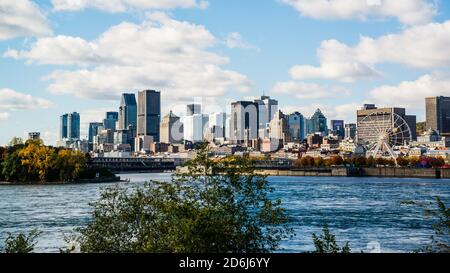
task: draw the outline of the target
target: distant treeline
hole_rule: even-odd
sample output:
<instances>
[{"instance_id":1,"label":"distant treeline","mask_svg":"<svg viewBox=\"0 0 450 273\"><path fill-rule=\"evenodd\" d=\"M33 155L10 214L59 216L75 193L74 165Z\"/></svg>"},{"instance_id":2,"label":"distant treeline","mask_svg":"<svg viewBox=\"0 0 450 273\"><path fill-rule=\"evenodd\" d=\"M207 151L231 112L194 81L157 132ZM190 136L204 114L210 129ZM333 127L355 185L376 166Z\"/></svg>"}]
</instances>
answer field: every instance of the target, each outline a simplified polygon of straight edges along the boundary
<instances>
[{"instance_id":1,"label":"distant treeline","mask_svg":"<svg viewBox=\"0 0 450 273\"><path fill-rule=\"evenodd\" d=\"M338 166L347 165L345 166L365 167L388 166L394 166L398 165L403 167L422 168L437 168L441 167L445 165L445 160L441 157L436 158L423 156L419 157L398 157L396 160L392 159L380 158L357 156L359 157L345 158L345 159L340 156L333 156L328 158L305 156L293 162L295 167L317 167Z\"/></svg>"},{"instance_id":2,"label":"distant treeline","mask_svg":"<svg viewBox=\"0 0 450 273\"><path fill-rule=\"evenodd\" d=\"M84 179L92 179L96 177L98 172L100 178L114 175L106 170L89 168L89 164L90 156L81 152L62 148L58 148L47 146L40 140L29 140L24 143L19 138L14 138L7 147L0 147L0 181L15 182L66 182Z\"/></svg>"}]
</instances>

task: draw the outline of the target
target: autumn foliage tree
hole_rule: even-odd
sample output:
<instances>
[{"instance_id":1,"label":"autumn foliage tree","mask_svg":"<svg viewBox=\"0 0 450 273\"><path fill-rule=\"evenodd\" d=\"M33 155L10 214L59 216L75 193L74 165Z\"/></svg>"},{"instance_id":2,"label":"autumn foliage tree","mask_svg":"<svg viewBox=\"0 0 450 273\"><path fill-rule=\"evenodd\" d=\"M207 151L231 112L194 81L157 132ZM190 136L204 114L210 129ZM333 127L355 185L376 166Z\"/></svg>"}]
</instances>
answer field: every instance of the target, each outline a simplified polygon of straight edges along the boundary
<instances>
[{"instance_id":1,"label":"autumn foliage tree","mask_svg":"<svg viewBox=\"0 0 450 273\"><path fill-rule=\"evenodd\" d=\"M10 182L37 182L72 181L81 178L88 168L86 155L82 152L56 148L45 146L41 140L29 140L24 144L19 143L6 149L2 150L2 161L0 166L1 178Z\"/></svg>"}]
</instances>

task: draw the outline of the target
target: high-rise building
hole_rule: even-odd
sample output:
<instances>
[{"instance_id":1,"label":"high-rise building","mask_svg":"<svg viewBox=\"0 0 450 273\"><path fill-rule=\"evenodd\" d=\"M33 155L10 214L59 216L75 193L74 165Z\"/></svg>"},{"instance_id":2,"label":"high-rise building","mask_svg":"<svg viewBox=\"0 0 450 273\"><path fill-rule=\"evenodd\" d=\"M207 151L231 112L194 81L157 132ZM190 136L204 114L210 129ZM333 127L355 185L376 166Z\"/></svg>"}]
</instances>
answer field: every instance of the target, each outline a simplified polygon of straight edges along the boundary
<instances>
[{"instance_id":1,"label":"high-rise building","mask_svg":"<svg viewBox=\"0 0 450 273\"><path fill-rule=\"evenodd\" d=\"M119 123L118 130L128 130L130 125L137 126L137 106L135 94L130 94L124 93L123 95L122 93L121 103L119 109L119 115L118 119Z\"/></svg>"},{"instance_id":2,"label":"high-rise building","mask_svg":"<svg viewBox=\"0 0 450 273\"><path fill-rule=\"evenodd\" d=\"M29 140L40 140L40 132L29 132L28 135Z\"/></svg>"},{"instance_id":3,"label":"high-rise building","mask_svg":"<svg viewBox=\"0 0 450 273\"><path fill-rule=\"evenodd\" d=\"M273 140L278 140L279 146L277 149L288 142L290 142L292 139L289 128L288 117L284 115L279 109L275 114L273 118L270 123L270 127L269 138Z\"/></svg>"},{"instance_id":4,"label":"high-rise building","mask_svg":"<svg viewBox=\"0 0 450 273\"><path fill-rule=\"evenodd\" d=\"M344 121L342 120L332 120L330 121L331 125L332 132L336 134L338 136L342 138L346 137L345 136L345 132Z\"/></svg>"},{"instance_id":5,"label":"high-rise building","mask_svg":"<svg viewBox=\"0 0 450 273\"><path fill-rule=\"evenodd\" d=\"M450 97L438 96L440 97L434 97L426 98L426 123L427 129L431 129L437 131L440 135L445 136L450 136Z\"/></svg>"},{"instance_id":6,"label":"high-rise building","mask_svg":"<svg viewBox=\"0 0 450 273\"><path fill-rule=\"evenodd\" d=\"M305 138L305 134L306 130L305 125L305 121L304 117L301 113L297 112L288 115L289 130L292 137L292 140L296 142L300 142L304 140Z\"/></svg>"},{"instance_id":7,"label":"high-rise building","mask_svg":"<svg viewBox=\"0 0 450 273\"><path fill-rule=\"evenodd\" d=\"M68 123L68 114L64 114L60 116L60 140L67 139L68 137L68 133L67 135L68 129L67 131Z\"/></svg>"},{"instance_id":8,"label":"high-rise building","mask_svg":"<svg viewBox=\"0 0 450 273\"><path fill-rule=\"evenodd\" d=\"M161 110L161 94L159 91L151 90L145 90L138 93L138 113L137 132L138 136L152 136L154 142L159 142L160 138L160 132Z\"/></svg>"},{"instance_id":9,"label":"high-rise building","mask_svg":"<svg viewBox=\"0 0 450 273\"><path fill-rule=\"evenodd\" d=\"M183 118L184 140L189 141L193 143L203 142L204 140L204 128L205 122L204 115L200 114L193 114L195 115L186 116Z\"/></svg>"},{"instance_id":10,"label":"high-rise building","mask_svg":"<svg viewBox=\"0 0 450 273\"><path fill-rule=\"evenodd\" d=\"M222 139L224 140L226 136L226 125L227 117L226 113L221 112L217 112L209 115L208 131L207 132L208 137L208 141L214 142L217 139Z\"/></svg>"},{"instance_id":11,"label":"high-rise building","mask_svg":"<svg viewBox=\"0 0 450 273\"><path fill-rule=\"evenodd\" d=\"M188 104L187 107L187 116L191 116L193 115L200 114L202 113L201 104Z\"/></svg>"},{"instance_id":12,"label":"high-rise building","mask_svg":"<svg viewBox=\"0 0 450 273\"><path fill-rule=\"evenodd\" d=\"M249 101L239 101L231 104L231 114L230 137L231 141L236 144L244 144L248 145L252 140L258 139L259 120L258 109L258 103Z\"/></svg>"},{"instance_id":13,"label":"high-rise building","mask_svg":"<svg viewBox=\"0 0 450 273\"><path fill-rule=\"evenodd\" d=\"M356 124L352 123L350 124L345 124L345 133L344 138L346 139L350 139L354 140L356 136L357 126Z\"/></svg>"},{"instance_id":14,"label":"high-rise building","mask_svg":"<svg viewBox=\"0 0 450 273\"><path fill-rule=\"evenodd\" d=\"M327 134L328 128L327 123L327 119L321 111L320 109L317 109L315 113L313 115L308 121L308 130L307 134L322 133L323 135Z\"/></svg>"},{"instance_id":15,"label":"high-rise building","mask_svg":"<svg viewBox=\"0 0 450 273\"><path fill-rule=\"evenodd\" d=\"M63 114L60 118L60 140L66 139L71 140L80 139L80 117L79 113L73 112L74 113Z\"/></svg>"},{"instance_id":16,"label":"high-rise building","mask_svg":"<svg viewBox=\"0 0 450 273\"><path fill-rule=\"evenodd\" d=\"M119 113L117 112L106 112L106 116L103 122L103 125L104 129L108 129L113 131L113 133L116 129L116 122L118 121Z\"/></svg>"},{"instance_id":17,"label":"high-rise building","mask_svg":"<svg viewBox=\"0 0 450 273\"><path fill-rule=\"evenodd\" d=\"M278 101L273 99L272 99L268 96L263 95L260 99L256 99L254 102L258 105L258 134L259 138L268 138L269 131L269 127L270 123L274 117L278 110Z\"/></svg>"},{"instance_id":18,"label":"high-rise building","mask_svg":"<svg viewBox=\"0 0 450 273\"><path fill-rule=\"evenodd\" d=\"M175 143L179 143L182 141L183 137L183 125L180 121L180 118L171 111L170 112L170 113L164 117L162 119L160 127L160 142L163 143L171 144Z\"/></svg>"},{"instance_id":19,"label":"high-rise building","mask_svg":"<svg viewBox=\"0 0 450 273\"><path fill-rule=\"evenodd\" d=\"M363 145L367 143L376 143L380 137L380 132L388 132L397 128L401 130L396 136L394 145L403 145L410 137L413 141L417 139L416 132L416 116L410 115L406 115L406 110L403 108L377 108L374 106L369 108L365 107L361 110L357 110L357 137L358 143ZM396 117L394 114L398 115L402 119ZM409 133L408 126L409 128L411 133ZM365 118L370 116L370 118ZM404 123L401 119L405 121Z\"/></svg>"},{"instance_id":20,"label":"high-rise building","mask_svg":"<svg viewBox=\"0 0 450 273\"><path fill-rule=\"evenodd\" d=\"M101 130L103 130L103 123L97 122L91 122L90 124L89 122L88 135L88 143L91 144L93 143L93 140L96 135L98 135Z\"/></svg>"}]
</instances>

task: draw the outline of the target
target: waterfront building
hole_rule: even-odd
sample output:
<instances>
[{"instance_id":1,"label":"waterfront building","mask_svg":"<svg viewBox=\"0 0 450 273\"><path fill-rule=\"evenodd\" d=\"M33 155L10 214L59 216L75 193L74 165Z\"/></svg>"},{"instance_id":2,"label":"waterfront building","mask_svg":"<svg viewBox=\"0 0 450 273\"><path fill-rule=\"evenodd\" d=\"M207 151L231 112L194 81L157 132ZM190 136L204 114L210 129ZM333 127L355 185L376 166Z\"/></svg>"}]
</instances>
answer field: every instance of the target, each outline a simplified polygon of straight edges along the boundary
<instances>
[{"instance_id":1,"label":"waterfront building","mask_svg":"<svg viewBox=\"0 0 450 273\"><path fill-rule=\"evenodd\" d=\"M331 120L330 123L331 123L331 127L332 133L340 137L340 138L344 138L345 137L345 133L344 120Z\"/></svg>"},{"instance_id":2,"label":"waterfront building","mask_svg":"<svg viewBox=\"0 0 450 273\"><path fill-rule=\"evenodd\" d=\"M168 144L181 143L181 142L183 138L183 125L180 121L180 118L171 111L170 110L169 114L162 118L160 128L160 142Z\"/></svg>"},{"instance_id":3,"label":"waterfront building","mask_svg":"<svg viewBox=\"0 0 450 273\"><path fill-rule=\"evenodd\" d=\"M450 138L448 137L441 137L438 132L430 128L425 132L421 135L417 137L417 141L412 142L410 146L422 146L434 149L446 149L450 147Z\"/></svg>"},{"instance_id":4,"label":"waterfront building","mask_svg":"<svg viewBox=\"0 0 450 273\"><path fill-rule=\"evenodd\" d=\"M301 113L297 112L296 112L289 115L288 116L288 122L290 134L294 142L302 142L305 138L306 129L305 126L305 121L304 117Z\"/></svg>"},{"instance_id":5,"label":"waterfront building","mask_svg":"<svg viewBox=\"0 0 450 273\"><path fill-rule=\"evenodd\" d=\"M321 146L320 146L322 150L328 151L335 150L339 149L339 140L338 138L330 137L325 137L322 142Z\"/></svg>"},{"instance_id":6,"label":"waterfront building","mask_svg":"<svg viewBox=\"0 0 450 273\"><path fill-rule=\"evenodd\" d=\"M328 130L327 121L327 119L320 109L317 109L315 113L313 115L308 121L308 134L313 134L318 133L327 134Z\"/></svg>"},{"instance_id":7,"label":"waterfront building","mask_svg":"<svg viewBox=\"0 0 450 273\"><path fill-rule=\"evenodd\" d=\"M345 124L345 129L344 139L350 139L355 140L356 137L357 125L353 123L349 123L351 124Z\"/></svg>"},{"instance_id":8,"label":"waterfront building","mask_svg":"<svg viewBox=\"0 0 450 273\"><path fill-rule=\"evenodd\" d=\"M278 110L278 101L270 98L270 96L263 95L261 98L254 101L257 105L258 113L258 135L260 139L269 138L269 129L270 123L275 116Z\"/></svg>"},{"instance_id":9,"label":"waterfront building","mask_svg":"<svg viewBox=\"0 0 450 273\"><path fill-rule=\"evenodd\" d=\"M231 114L230 135L230 139L232 143L237 144L243 144L249 147L252 140L258 139L259 118L258 115L258 103L253 102L249 101L239 101L231 103Z\"/></svg>"},{"instance_id":10,"label":"waterfront building","mask_svg":"<svg viewBox=\"0 0 450 273\"><path fill-rule=\"evenodd\" d=\"M321 134L315 133L316 134L311 134L307 136L307 143L309 148L312 149L320 148L323 142L323 137Z\"/></svg>"},{"instance_id":11,"label":"waterfront building","mask_svg":"<svg viewBox=\"0 0 450 273\"><path fill-rule=\"evenodd\" d=\"M345 139L339 142L339 149L343 152L348 152L352 153L356 151L355 150L357 146L354 140L355 139L349 138L345 138Z\"/></svg>"},{"instance_id":12,"label":"waterfront building","mask_svg":"<svg viewBox=\"0 0 450 273\"><path fill-rule=\"evenodd\" d=\"M138 111L137 134L139 136L151 136L155 142L159 142L160 138L160 132L161 110L161 94L159 91L151 90L145 90L138 93Z\"/></svg>"},{"instance_id":13,"label":"waterfront building","mask_svg":"<svg viewBox=\"0 0 450 273\"><path fill-rule=\"evenodd\" d=\"M118 121L119 113L117 112L106 112L106 116L103 122L103 128L111 130L113 133L116 129L116 122Z\"/></svg>"},{"instance_id":14,"label":"waterfront building","mask_svg":"<svg viewBox=\"0 0 450 273\"><path fill-rule=\"evenodd\" d=\"M135 151L138 152L146 153L150 152L151 146L151 145L154 141L153 137L152 136L142 135L141 136L137 136L135 139Z\"/></svg>"},{"instance_id":15,"label":"waterfront building","mask_svg":"<svg viewBox=\"0 0 450 273\"><path fill-rule=\"evenodd\" d=\"M80 139L80 117L79 113L75 112L71 113L69 113L63 114L60 118L60 140L63 140L68 139L69 141L73 140Z\"/></svg>"},{"instance_id":16,"label":"waterfront building","mask_svg":"<svg viewBox=\"0 0 450 273\"><path fill-rule=\"evenodd\" d=\"M436 131L443 136L450 136L450 97L439 96L435 97L426 98L426 123L427 129L432 129Z\"/></svg>"},{"instance_id":17,"label":"waterfront building","mask_svg":"<svg viewBox=\"0 0 450 273\"><path fill-rule=\"evenodd\" d=\"M364 105L363 109L357 111L357 144L365 145L368 143L376 143L380 137L380 132L390 132L398 129L402 131L395 135L397 136L395 140L398 145L403 145L410 137L413 141L417 139L416 134L416 116L410 115L406 115L406 110L403 108L391 107L393 108L378 108L374 104ZM394 114L398 115L401 118L397 118ZM409 133L408 126L409 128L411 133ZM401 119L405 121L404 123Z\"/></svg>"},{"instance_id":18,"label":"waterfront building","mask_svg":"<svg viewBox=\"0 0 450 273\"><path fill-rule=\"evenodd\" d=\"M40 132L29 132L28 135L28 139L31 140L38 140L42 139L40 137Z\"/></svg>"},{"instance_id":19,"label":"waterfront building","mask_svg":"<svg viewBox=\"0 0 450 273\"><path fill-rule=\"evenodd\" d=\"M124 93L123 95L122 93L121 103L119 109L119 119L118 117L119 124L117 129L120 130L128 130L130 125L133 126L137 126L137 106L135 94L131 93Z\"/></svg>"}]
</instances>

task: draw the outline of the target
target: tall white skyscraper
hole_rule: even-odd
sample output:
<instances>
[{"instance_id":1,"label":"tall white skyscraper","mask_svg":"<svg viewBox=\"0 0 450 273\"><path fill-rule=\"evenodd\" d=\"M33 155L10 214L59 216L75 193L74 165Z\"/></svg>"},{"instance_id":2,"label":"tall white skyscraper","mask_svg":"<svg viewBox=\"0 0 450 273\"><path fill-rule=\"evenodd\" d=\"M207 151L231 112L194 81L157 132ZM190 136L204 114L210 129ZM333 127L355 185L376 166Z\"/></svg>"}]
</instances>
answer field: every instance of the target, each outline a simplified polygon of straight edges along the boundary
<instances>
[{"instance_id":1,"label":"tall white skyscraper","mask_svg":"<svg viewBox=\"0 0 450 273\"><path fill-rule=\"evenodd\" d=\"M269 136L269 127L270 123L274 117L278 110L278 101L270 98L269 96L265 96L263 95L260 99L255 100L255 103L259 104L258 105L258 120L259 118L258 127L258 134L260 139L268 138Z\"/></svg>"}]
</instances>

